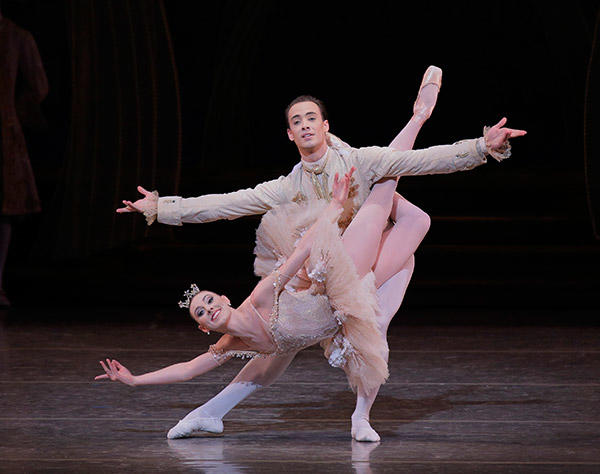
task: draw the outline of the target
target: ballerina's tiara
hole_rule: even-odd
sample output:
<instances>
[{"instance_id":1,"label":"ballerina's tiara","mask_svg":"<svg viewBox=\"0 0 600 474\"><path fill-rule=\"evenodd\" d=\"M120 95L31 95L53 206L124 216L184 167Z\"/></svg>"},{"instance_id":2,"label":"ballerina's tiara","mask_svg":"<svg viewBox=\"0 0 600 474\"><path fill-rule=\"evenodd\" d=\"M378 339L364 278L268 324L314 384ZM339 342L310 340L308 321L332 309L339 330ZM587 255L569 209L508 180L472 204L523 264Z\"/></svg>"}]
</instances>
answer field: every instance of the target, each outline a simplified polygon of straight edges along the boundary
<instances>
[{"instance_id":1,"label":"ballerina's tiara","mask_svg":"<svg viewBox=\"0 0 600 474\"><path fill-rule=\"evenodd\" d=\"M199 293L200 291L197 285L195 284L191 284L190 289L186 290L183 295L184 299L183 301L179 301L178 304L180 308L188 308L190 307L190 303L193 297Z\"/></svg>"}]
</instances>

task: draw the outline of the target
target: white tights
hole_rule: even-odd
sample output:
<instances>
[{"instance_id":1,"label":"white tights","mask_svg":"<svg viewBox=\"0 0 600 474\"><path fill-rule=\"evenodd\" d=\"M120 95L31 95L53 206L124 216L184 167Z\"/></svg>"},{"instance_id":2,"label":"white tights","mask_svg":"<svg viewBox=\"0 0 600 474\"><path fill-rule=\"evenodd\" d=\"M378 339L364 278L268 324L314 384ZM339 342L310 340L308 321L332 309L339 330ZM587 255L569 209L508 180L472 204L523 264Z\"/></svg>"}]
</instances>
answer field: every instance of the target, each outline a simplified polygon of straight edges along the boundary
<instances>
[{"instance_id":1,"label":"white tights","mask_svg":"<svg viewBox=\"0 0 600 474\"><path fill-rule=\"evenodd\" d=\"M233 408L256 390L270 385L285 371L295 356L297 352L281 355L275 355L265 358L256 358L247 363L230 384L218 394L203 405L193 410L175 425L166 436L170 439L186 437L196 431L203 431L220 434L223 430L222 418Z\"/></svg>"}]
</instances>

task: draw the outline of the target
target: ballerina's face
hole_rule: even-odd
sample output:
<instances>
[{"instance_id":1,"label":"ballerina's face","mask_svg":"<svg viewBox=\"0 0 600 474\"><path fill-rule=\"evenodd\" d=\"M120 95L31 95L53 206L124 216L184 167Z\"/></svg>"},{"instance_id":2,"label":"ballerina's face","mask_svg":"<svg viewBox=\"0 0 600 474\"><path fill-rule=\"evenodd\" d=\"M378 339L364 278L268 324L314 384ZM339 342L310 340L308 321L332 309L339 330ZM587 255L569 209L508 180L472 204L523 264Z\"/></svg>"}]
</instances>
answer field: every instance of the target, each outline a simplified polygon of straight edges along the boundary
<instances>
[{"instance_id":1,"label":"ballerina's face","mask_svg":"<svg viewBox=\"0 0 600 474\"><path fill-rule=\"evenodd\" d=\"M217 294L209 291L201 291L191 300L189 310L192 317L198 324L198 328L205 332L212 330L220 332L224 332L233 311L233 309L230 305L230 301L226 296Z\"/></svg>"},{"instance_id":2,"label":"ballerina's face","mask_svg":"<svg viewBox=\"0 0 600 474\"><path fill-rule=\"evenodd\" d=\"M315 103L311 101L297 103L291 107L288 113L288 128L287 132L290 140L295 142L301 152L307 153L311 153L318 150L326 141L326 134L329 129L328 121L323 119L319 106Z\"/></svg>"}]
</instances>

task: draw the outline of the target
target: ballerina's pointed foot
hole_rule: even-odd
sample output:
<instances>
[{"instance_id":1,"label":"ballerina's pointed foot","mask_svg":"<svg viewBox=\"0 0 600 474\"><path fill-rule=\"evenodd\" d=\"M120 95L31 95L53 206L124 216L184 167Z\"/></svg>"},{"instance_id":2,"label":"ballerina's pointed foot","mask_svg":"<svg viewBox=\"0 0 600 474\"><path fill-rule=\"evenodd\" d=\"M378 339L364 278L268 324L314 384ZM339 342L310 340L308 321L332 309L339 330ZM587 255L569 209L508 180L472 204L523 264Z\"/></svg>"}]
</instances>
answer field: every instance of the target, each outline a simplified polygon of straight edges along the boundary
<instances>
[{"instance_id":1,"label":"ballerina's pointed foot","mask_svg":"<svg viewBox=\"0 0 600 474\"><path fill-rule=\"evenodd\" d=\"M438 94L441 88L442 78L442 71L439 67L433 66L429 66L424 75L420 86L418 95L413 108L414 117L423 121L427 120L431 115L436 103Z\"/></svg>"},{"instance_id":2,"label":"ballerina's pointed foot","mask_svg":"<svg viewBox=\"0 0 600 474\"><path fill-rule=\"evenodd\" d=\"M196 417L189 419L185 418L179 421L174 427L170 429L167 435L167 439L175 439L188 437L195 432L223 433L223 424L222 419L210 417Z\"/></svg>"},{"instance_id":3,"label":"ballerina's pointed foot","mask_svg":"<svg viewBox=\"0 0 600 474\"><path fill-rule=\"evenodd\" d=\"M352 438L357 441L364 442L379 442L381 438L378 434L370 425L368 419L362 418L356 418L352 417L352 428L351 432Z\"/></svg>"}]
</instances>

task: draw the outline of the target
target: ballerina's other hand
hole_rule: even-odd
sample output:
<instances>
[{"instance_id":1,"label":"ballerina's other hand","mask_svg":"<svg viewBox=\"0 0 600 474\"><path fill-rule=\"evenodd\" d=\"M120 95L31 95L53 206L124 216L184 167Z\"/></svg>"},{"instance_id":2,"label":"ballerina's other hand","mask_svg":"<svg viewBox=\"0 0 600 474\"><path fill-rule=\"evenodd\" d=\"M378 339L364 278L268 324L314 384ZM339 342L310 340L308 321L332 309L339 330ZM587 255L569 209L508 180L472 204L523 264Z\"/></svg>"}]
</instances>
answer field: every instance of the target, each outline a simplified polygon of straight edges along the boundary
<instances>
[{"instance_id":1,"label":"ballerina's other hand","mask_svg":"<svg viewBox=\"0 0 600 474\"><path fill-rule=\"evenodd\" d=\"M349 172L346 173L342 179L339 179L339 175L337 172L334 178L332 189L332 200L336 202L342 206L348 197L348 196L352 175L356 168L352 167Z\"/></svg>"},{"instance_id":2,"label":"ballerina's other hand","mask_svg":"<svg viewBox=\"0 0 600 474\"><path fill-rule=\"evenodd\" d=\"M98 361L106 373L95 377L95 380L108 379L114 381L118 381L131 386L135 385L135 377L126 367L121 364L115 359L111 360L107 358L106 360L106 364L102 361Z\"/></svg>"}]
</instances>

